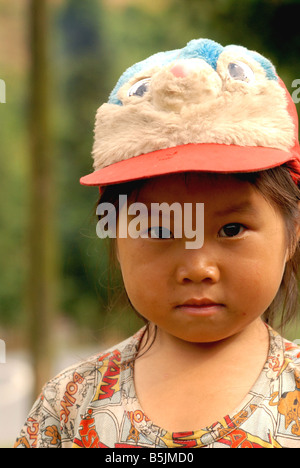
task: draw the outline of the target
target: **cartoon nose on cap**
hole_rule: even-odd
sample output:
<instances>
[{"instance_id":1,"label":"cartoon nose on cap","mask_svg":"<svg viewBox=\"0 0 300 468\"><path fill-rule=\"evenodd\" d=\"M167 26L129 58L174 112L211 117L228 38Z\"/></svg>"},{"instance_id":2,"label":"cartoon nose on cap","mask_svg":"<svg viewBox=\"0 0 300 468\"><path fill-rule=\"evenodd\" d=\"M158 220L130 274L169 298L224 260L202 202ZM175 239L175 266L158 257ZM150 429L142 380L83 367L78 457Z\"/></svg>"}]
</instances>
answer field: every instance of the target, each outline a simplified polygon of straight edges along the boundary
<instances>
[{"instance_id":1,"label":"cartoon nose on cap","mask_svg":"<svg viewBox=\"0 0 300 468\"><path fill-rule=\"evenodd\" d=\"M173 65L170 69L170 72L177 78L183 78L187 76L193 72L197 66L197 64L199 68L199 63L196 64L194 60L187 60L179 62L178 62Z\"/></svg>"}]
</instances>

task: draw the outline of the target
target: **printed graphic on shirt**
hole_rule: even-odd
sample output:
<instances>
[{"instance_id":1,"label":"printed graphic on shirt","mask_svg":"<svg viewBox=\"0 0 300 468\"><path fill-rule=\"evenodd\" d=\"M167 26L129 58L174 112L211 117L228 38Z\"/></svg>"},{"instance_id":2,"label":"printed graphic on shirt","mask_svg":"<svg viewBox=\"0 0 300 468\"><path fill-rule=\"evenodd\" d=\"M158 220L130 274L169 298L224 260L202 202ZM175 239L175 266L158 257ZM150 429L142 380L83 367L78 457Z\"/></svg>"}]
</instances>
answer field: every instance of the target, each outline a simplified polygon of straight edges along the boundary
<instances>
[{"instance_id":1,"label":"printed graphic on shirt","mask_svg":"<svg viewBox=\"0 0 300 468\"><path fill-rule=\"evenodd\" d=\"M143 329L131 338L102 354L70 368L48 383L30 413L15 446L27 448L45 447L102 448L144 447L151 448L193 448L197 447L218 448L226 447L235 448L263 448L300 447L300 347L283 339L269 327L270 339L269 355L262 372L255 384L235 414L226 416L221 420L199 431L169 432L157 426L144 414L136 395L133 376L134 359L143 335Z\"/></svg>"}]
</instances>

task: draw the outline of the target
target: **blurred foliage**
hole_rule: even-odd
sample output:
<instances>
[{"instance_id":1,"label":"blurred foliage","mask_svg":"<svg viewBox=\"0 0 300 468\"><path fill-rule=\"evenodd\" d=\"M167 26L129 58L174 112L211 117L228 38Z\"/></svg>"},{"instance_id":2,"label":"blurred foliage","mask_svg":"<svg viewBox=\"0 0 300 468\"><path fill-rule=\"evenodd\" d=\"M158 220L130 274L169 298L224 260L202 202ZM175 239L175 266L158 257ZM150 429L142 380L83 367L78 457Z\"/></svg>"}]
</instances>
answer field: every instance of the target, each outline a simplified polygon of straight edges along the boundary
<instances>
[{"instance_id":1,"label":"blurred foliage","mask_svg":"<svg viewBox=\"0 0 300 468\"><path fill-rule=\"evenodd\" d=\"M92 170L91 153L95 112L100 104L105 101L119 76L127 67L157 51L179 48L193 38L208 37L223 44L236 43L259 51L272 59L290 91L292 81L300 76L300 37L297 23L300 16L300 3L295 0L171 0L162 2L161 8L143 8L143 2L125 1L119 3L96 0L65 0L53 2L49 0L50 24L49 55L52 77L51 102L52 142L55 178L56 227L60 244L59 313L70 318L83 327L100 330L108 324L117 323L125 329L138 326L136 321L128 322L126 302L116 300L117 315L107 312L110 291L108 285L109 261L106 244L97 238L95 212L98 195L97 189L79 186L79 178ZM3 65L0 78L7 82L7 105L0 104L0 136L2 156L0 162L2 196L0 200L1 251L0 266L2 273L0 285L0 324L20 326L24 323L24 289L27 257L26 242L27 216L27 163L28 159L27 124L27 69L16 70L12 63ZM0 0L0 14L4 15L0 21L4 22L9 6L5 0ZM119 292L120 276L112 284L112 292ZM22 20L26 26L26 14Z\"/></svg>"}]
</instances>

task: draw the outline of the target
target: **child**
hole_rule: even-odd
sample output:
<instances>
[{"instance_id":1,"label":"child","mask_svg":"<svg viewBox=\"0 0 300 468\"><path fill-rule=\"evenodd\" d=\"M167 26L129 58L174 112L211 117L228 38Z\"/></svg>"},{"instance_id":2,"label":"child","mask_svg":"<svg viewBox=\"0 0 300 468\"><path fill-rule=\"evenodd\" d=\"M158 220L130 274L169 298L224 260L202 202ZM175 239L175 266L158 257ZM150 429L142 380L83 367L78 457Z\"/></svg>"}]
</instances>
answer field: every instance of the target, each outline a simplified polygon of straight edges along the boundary
<instances>
[{"instance_id":1,"label":"child","mask_svg":"<svg viewBox=\"0 0 300 468\"><path fill-rule=\"evenodd\" d=\"M297 313L297 275L299 256L299 189L300 161L297 114L291 98L271 63L259 54L239 46L224 47L210 40L199 38L180 50L157 54L125 71L111 95L109 102L100 107L97 114L93 155L95 172L81 179L81 184L100 186L99 233L111 235L113 250L120 265L126 291L133 308L145 319L146 326L124 342L65 371L48 383L30 413L15 446L24 447L79 447L117 448L126 447L167 448L194 447L221 448L227 447L260 448L300 447L300 348L280 336L271 326L276 318L278 325L288 323ZM197 243L190 240L200 234Z\"/></svg>"}]
</instances>

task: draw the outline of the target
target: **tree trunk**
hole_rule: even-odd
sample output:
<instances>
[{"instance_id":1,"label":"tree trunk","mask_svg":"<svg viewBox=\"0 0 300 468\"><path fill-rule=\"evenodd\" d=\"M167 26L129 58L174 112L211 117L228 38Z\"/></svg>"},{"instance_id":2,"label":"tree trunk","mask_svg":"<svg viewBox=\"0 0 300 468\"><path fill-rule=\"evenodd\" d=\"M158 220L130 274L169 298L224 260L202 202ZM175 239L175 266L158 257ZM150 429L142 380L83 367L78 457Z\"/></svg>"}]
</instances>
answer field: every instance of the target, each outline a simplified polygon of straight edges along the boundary
<instances>
[{"instance_id":1,"label":"tree trunk","mask_svg":"<svg viewBox=\"0 0 300 468\"><path fill-rule=\"evenodd\" d=\"M40 393L43 384L49 379L51 369L51 326L54 309L54 257L53 214L53 196L55 192L53 185L53 173L50 149L49 114L49 85L47 40L49 36L48 31L47 0L30 0L29 7L29 23L31 64L30 68L29 97L29 131L30 153L29 194L29 259L28 284L27 288L29 312L29 342L35 374L34 393L34 399Z\"/></svg>"}]
</instances>

